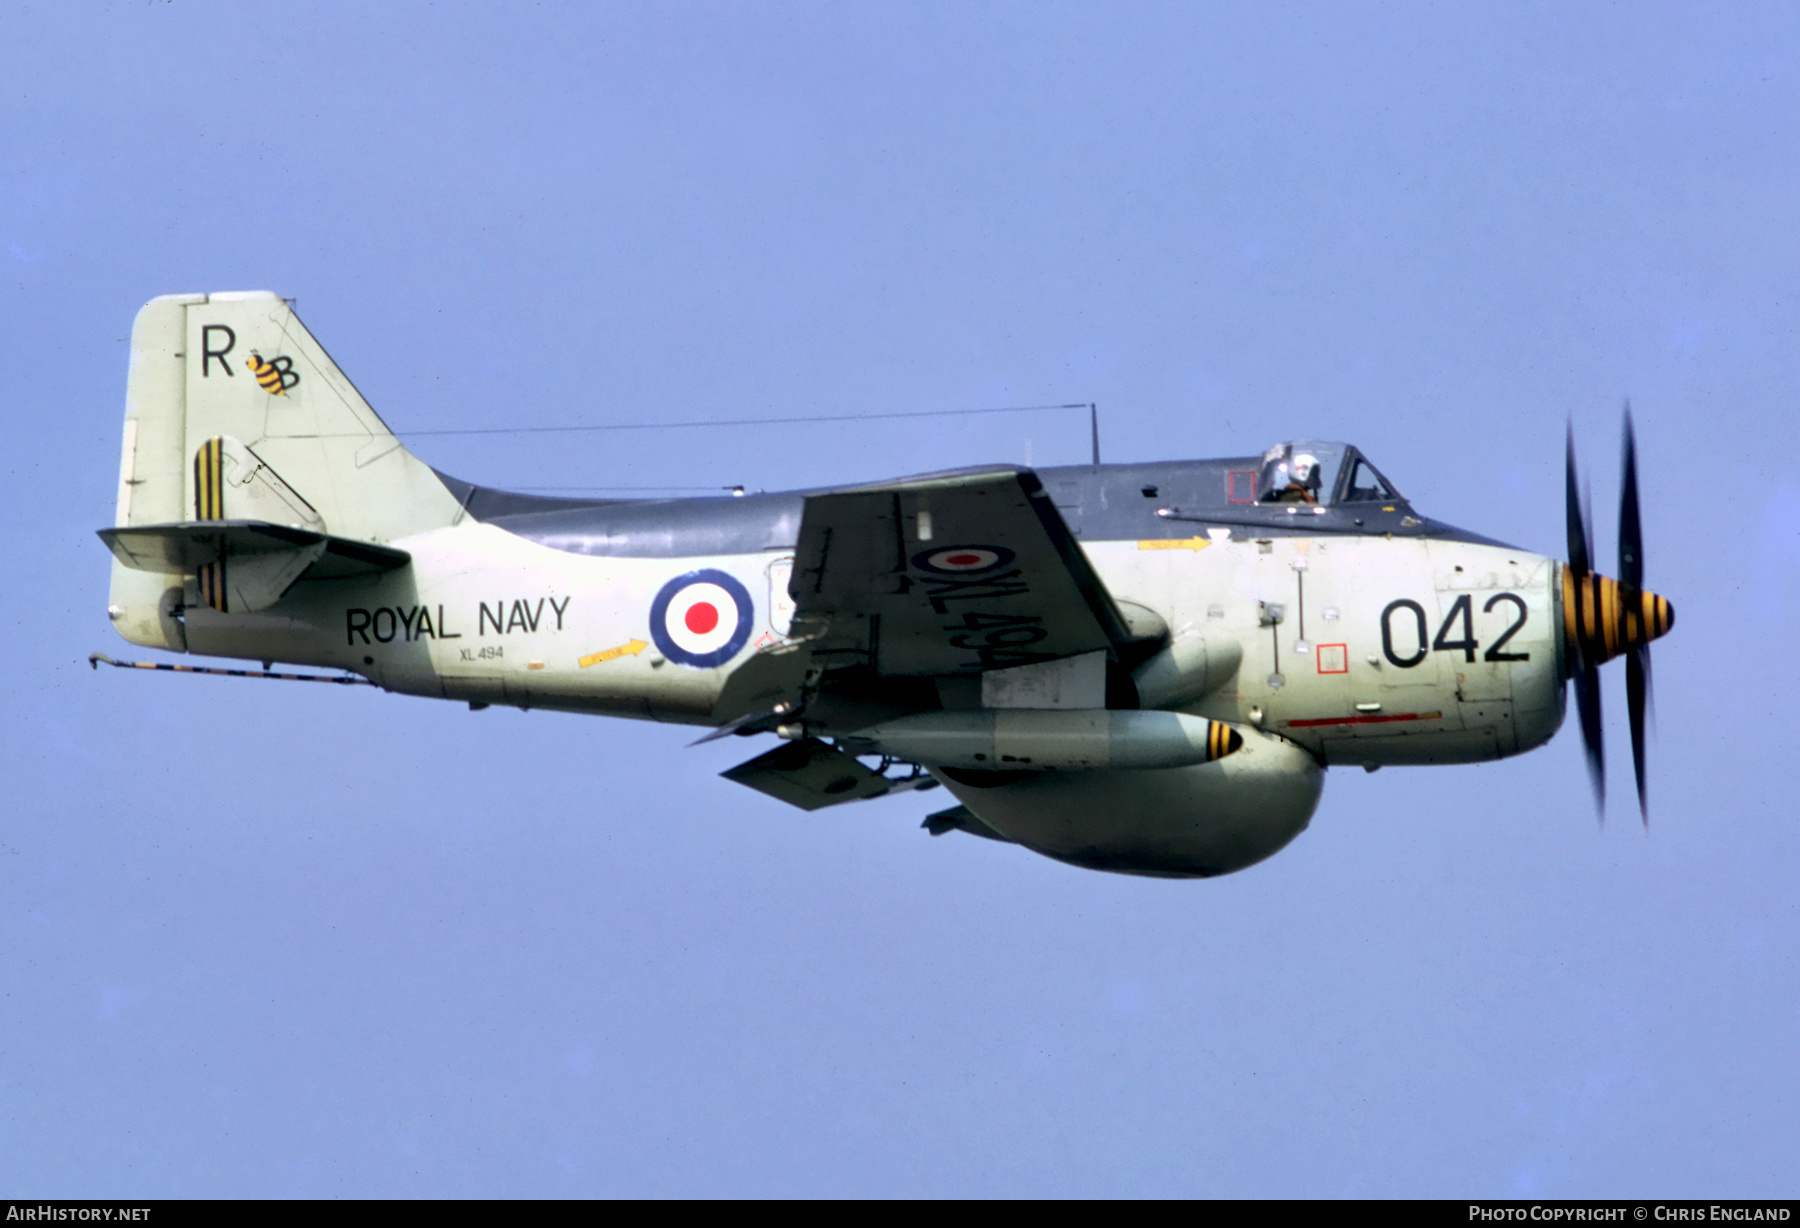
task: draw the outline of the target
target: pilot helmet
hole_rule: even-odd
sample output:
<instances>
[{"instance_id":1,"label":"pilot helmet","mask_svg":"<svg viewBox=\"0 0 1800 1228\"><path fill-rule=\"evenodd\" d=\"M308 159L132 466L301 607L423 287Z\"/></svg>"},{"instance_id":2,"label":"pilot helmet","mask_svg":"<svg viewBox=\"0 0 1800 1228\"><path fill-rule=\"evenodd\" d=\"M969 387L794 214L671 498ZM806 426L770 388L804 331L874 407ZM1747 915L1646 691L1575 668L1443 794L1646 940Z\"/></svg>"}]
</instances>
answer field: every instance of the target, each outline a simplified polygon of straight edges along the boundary
<instances>
[{"instance_id":1,"label":"pilot helmet","mask_svg":"<svg viewBox=\"0 0 1800 1228\"><path fill-rule=\"evenodd\" d=\"M1290 463L1290 481L1316 495L1319 489L1321 478L1319 461L1313 454L1301 451L1293 456Z\"/></svg>"},{"instance_id":2,"label":"pilot helmet","mask_svg":"<svg viewBox=\"0 0 1800 1228\"><path fill-rule=\"evenodd\" d=\"M1271 448L1263 456L1258 485L1259 499L1264 502L1318 501L1323 477L1321 463L1315 454L1304 450L1296 451L1293 443L1283 443Z\"/></svg>"}]
</instances>

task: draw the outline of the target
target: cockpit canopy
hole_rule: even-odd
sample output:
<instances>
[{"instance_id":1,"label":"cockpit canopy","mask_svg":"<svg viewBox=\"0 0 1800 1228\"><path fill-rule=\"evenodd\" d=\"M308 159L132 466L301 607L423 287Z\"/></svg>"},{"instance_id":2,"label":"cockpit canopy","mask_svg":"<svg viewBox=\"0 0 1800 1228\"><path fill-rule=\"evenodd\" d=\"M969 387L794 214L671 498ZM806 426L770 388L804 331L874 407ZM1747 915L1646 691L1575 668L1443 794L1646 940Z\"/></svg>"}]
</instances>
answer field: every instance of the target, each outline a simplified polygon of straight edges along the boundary
<instances>
[{"instance_id":1,"label":"cockpit canopy","mask_svg":"<svg viewBox=\"0 0 1800 1228\"><path fill-rule=\"evenodd\" d=\"M1258 503L1339 504L1359 502L1391 502L1404 498L1354 447L1340 442L1302 440L1277 444L1264 454L1258 474L1257 495Z\"/></svg>"},{"instance_id":2,"label":"cockpit canopy","mask_svg":"<svg viewBox=\"0 0 1800 1228\"><path fill-rule=\"evenodd\" d=\"M1275 445L1264 454L1258 478L1258 501L1266 503L1319 503L1322 486L1322 465L1319 457L1304 444L1287 443Z\"/></svg>"}]
</instances>

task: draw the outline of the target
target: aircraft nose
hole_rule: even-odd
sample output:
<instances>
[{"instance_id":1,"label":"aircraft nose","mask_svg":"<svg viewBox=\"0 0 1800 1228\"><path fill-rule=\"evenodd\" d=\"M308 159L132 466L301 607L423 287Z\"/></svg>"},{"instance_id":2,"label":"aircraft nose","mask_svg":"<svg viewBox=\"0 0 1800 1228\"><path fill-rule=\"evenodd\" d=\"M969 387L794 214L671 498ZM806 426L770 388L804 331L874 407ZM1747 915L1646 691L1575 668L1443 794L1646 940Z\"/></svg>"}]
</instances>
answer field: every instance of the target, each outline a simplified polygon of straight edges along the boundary
<instances>
[{"instance_id":1,"label":"aircraft nose","mask_svg":"<svg viewBox=\"0 0 1800 1228\"><path fill-rule=\"evenodd\" d=\"M1569 648L1581 659L1595 666L1667 634L1674 625L1674 610L1668 599L1647 590L1634 591L1612 578L1593 573L1578 577L1572 567L1563 568L1563 585L1565 636Z\"/></svg>"}]
</instances>

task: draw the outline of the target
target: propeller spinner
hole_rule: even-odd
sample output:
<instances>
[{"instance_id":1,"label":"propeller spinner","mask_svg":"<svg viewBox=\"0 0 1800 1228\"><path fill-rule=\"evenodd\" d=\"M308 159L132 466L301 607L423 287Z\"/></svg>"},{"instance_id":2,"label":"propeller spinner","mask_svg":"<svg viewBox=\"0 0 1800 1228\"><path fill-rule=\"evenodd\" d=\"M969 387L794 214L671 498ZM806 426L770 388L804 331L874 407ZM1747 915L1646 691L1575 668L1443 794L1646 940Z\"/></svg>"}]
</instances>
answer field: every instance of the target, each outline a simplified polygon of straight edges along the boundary
<instances>
[{"instance_id":1,"label":"propeller spinner","mask_svg":"<svg viewBox=\"0 0 1800 1228\"><path fill-rule=\"evenodd\" d=\"M1619 655L1627 656L1627 699L1635 778L1641 815L1647 827L1645 720L1650 701L1650 641L1667 634L1675 623L1670 601L1643 588L1643 557L1633 424L1627 403L1623 431L1623 471L1619 525L1619 579L1608 578L1593 571L1591 537L1579 494L1572 425L1568 435L1566 462L1566 509L1569 561L1562 571L1562 599L1568 674L1574 682L1585 751L1598 803L1604 805L1605 779L1598 666Z\"/></svg>"}]
</instances>

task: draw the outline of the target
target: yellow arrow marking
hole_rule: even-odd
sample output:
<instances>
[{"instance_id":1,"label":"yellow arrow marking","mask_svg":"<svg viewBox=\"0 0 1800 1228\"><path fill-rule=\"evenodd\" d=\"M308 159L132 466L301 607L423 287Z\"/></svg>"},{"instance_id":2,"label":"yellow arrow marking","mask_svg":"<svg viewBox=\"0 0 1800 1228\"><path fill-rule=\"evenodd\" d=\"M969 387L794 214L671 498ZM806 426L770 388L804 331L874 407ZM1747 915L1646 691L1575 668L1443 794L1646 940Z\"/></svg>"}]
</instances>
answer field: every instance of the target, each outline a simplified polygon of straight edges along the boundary
<instances>
[{"instance_id":1,"label":"yellow arrow marking","mask_svg":"<svg viewBox=\"0 0 1800 1228\"><path fill-rule=\"evenodd\" d=\"M637 656L651 645L634 638L625 644L581 657L578 661L578 665L583 668L615 659L624 656Z\"/></svg>"},{"instance_id":2,"label":"yellow arrow marking","mask_svg":"<svg viewBox=\"0 0 1800 1228\"><path fill-rule=\"evenodd\" d=\"M1137 547L1141 550L1160 550L1187 549L1197 552L1213 543L1207 538L1199 535L1189 539L1170 539L1140 540Z\"/></svg>"}]
</instances>

